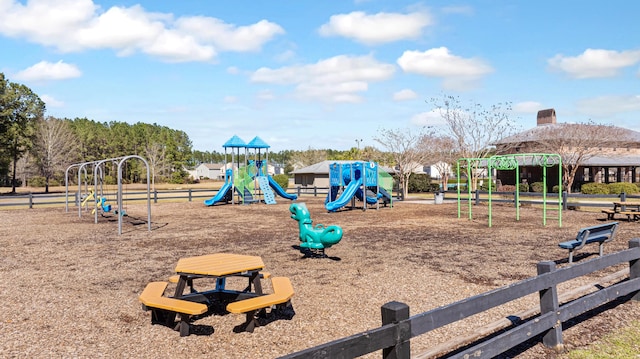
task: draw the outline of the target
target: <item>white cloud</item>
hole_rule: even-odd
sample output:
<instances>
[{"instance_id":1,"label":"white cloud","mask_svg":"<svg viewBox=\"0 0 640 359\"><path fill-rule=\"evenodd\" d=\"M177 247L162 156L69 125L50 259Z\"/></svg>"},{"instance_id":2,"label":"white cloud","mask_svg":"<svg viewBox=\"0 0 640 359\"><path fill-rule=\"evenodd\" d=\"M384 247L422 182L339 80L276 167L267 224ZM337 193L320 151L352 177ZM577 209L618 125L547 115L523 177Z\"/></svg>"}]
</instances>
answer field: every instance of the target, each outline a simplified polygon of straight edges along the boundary
<instances>
[{"instance_id":1,"label":"white cloud","mask_svg":"<svg viewBox=\"0 0 640 359\"><path fill-rule=\"evenodd\" d=\"M30 0L25 4L12 0L0 0L0 34L16 38L24 38L32 42L52 47L64 52L77 52L89 49L111 49L123 57L140 52L172 62L197 61L212 61L220 51L259 51L263 45L284 32L280 26L265 20L245 26L237 26L212 17L182 17L174 18L173 14L148 12L140 4L129 7L114 6L104 11L91 0Z\"/></svg>"},{"instance_id":2,"label":"white cloud","mask_svg":"<svg viewBox=\"0 0 640 359\"><path fill-rule=\"evenodd\" d=\"M523 101L525 102L516 103L513 107L514 112L530 114L532 113L536 113L545 108L543 108L541 103L533 101Z\"/></svg>"},{"instance_id":3,"label":"white cloud","mask_svg":"<svg viewBox=\"0 0 640 359\"><path fill-rule=\"evenodd\" d=\"M408 89L403 89L393 94L393 100L396 101L401 101L410 100L414 99L418 97L418 94L412 90Z\"/></svg>"},{"instance_id":4,"label":"white cloud","mask_svg":"<svg viewBox=\"0 0 640 359\"><path fill-rule=\"evenodd\" d=\"M62 107L64 106L64 102L60 101L49 95L45 94L39 96L41 100L45 103L47 108L58 107Z\"/></svg>"},{"instance_id":5,"label":"white cloud","mask_svg":"<svg viewBox=\"0 0 640 359\"><path fill-rule=\"evenodd\" d=\"M342 36L365 44L372 45L410 39L415 39L420 37L424 28L433 24L431 17L427 12L416 12L407 14L393 13L379 13L372 15L368 15L360 11L347 14L332 15L329 22L320 27L319 32L321 36Z\"/></svg>"},{"instance_id":6,"label":"white cloud","mask_svg":"<svg viewBox=\"0 0 640 359\"><path fill-rule=\"evenodd\" d=\"M276 36L285 33L284 29L278 25L265 20L262 20L254 24L247 26L236 26L211 17L197 16L199 17L187 17L181 18L176 21L176 27L180 32L188 34L206 43L210 43L222 51L252 52L260 50L262 46Z\"/></svg>"},{"instance_id":7,"label":"white cloud","mask_svg":"<svg viewBox=\"0 0 640 359\"><path fill-rule=\"evenodd\" d=\"M15 75L16 79L24 81L35 81L58 80L62 80L80 77L82 74L80 70L74 65L65 63L61 60L56 63L51 63L46 61L42 61L19 72Z\"/></svg>"},{"instance_id":8,"label":"white cloud","mask_svg":"<svg viewBox=\"0 0 640 359\"><path fill-rule=\"evenodd\" d=\"M405 51L397 61L398 65L402 68L404 72L420 74L429 77L442 78L444 86L451 89L464 89L474 84L474 82L483 76L492 72L492 67L485 63L483 60L474 58L464 58L451 54L446 47L440 47L431 49L423 52L417 51Z\"/></svg>"},{"instance_id":9,"label":"white cloud","mask_svg":"<svg viewBox=\"0 0 640 359\"><path fill-rule=\"evenodd\" d=\"M590 117L601 118L611 117L617 114L640 111L640 95L612 96L602 96L591 98L587 98L577 102L576 105L577 111Z\"/></svg>"},{"instance_id":10,"label":"white cloud","mask_svg":"<svg viewBox=\"0 0 640 359\"><path fill-rule=\"evenodd\" d=\"M580 55L573 57L569 57L559 54L548 60L548 63L551 69L564 72L571 77L580 79L591 78L613 77L617 75L621 69L634 65L640 62L640 50L618 51L598 49L587 49Z\"/></svg>"},{"instance_id":11,"label":"white cloud","mask_svg":"<svg viewBox=\"0 0 640 359\"><path fill-rule=\"evenodd\" d=\"M303 99L318 100L325 102L337 102L358 103L363 101L359 93L367 91L369 82L388 80L395 71L395 67L390 64L380 63L371 56L365 56L355 57L342 55L319 61L314 64L285 67L276 69L266 68L260 68L251 75L251 81L258 83L266 83L282 85L294 85L296 89L296 96Z\"/></svg>"}]
</instances>

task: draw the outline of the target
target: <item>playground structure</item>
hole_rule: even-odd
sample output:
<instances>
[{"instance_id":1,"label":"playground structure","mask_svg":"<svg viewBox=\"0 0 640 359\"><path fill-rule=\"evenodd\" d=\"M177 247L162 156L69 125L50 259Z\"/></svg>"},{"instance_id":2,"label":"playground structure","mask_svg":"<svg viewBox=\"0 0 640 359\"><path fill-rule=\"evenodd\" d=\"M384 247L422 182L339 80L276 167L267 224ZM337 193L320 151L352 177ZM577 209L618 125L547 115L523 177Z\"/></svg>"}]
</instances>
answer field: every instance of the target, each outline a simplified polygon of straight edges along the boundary
<instances>
[{"instance_id":1,"label":"playground structure","mask_svg":"<svg viewBox=\"0 0 640 359\"><path fill-rule=\"evenodd\" d=\"M291 200L297 200L297 195L288 193L268 174L268 150L270 146L257 136L247 144L240 138L235 135L222 146L225 150L225 165L227 161L227 149L231 149L231 158L232 168L225 169L225 179L223 185L215 196L204 201L205 206L212 206L218 203L237 203L248 204L262 202L266 204L276 204L275 195ZM242 166L240 162L240 150L244 148L244 160ZM262 159L262 150L265 150L265 160ZM249 159L252 155L253 159Z\"/></svg>"},{"instance_id":2,"label":"playground structure","mask_svg":"<svg viewBox=\"0 0 640 359\"><path fill-rule=\"evenodd\" d=\"M466 185L467 191L468 216L470 221L472 218L472 179L476 177L471 175L471 171L476 171L481 168L486 168L489 182L488 189L488 226L492 227L492 202L493 170L510 171L515 171L515 196L516 220L520 221L520 190L518 181L520 177L520 167L525 166L535 166L542 167L542 180L543 184L542 193L542 203L543 215L542 220L543 226L546 226L547 217L547 212L550 208L547 204L547 169L554 166L558 166L558 183L562 185L562 168L561 157L556 154L534 153L524 153L522 154L496 155L489 158L462 158L457 161L457 194L458 218L460 218L462 210L461 204L462 200L461 191L461 178L462 170L465 170L467 174L467 181ZM556 206L558 226L562 228L562 194L559 189L557 196L557 202Z\"/></svg>"},{"instance_id":3,"label":"playground structure","mask_svg":"<svg viewBox=\"0 0 640 359\"><path fill-rule=\"evenodd\" d=\"M393 179L388 173L379 170L378 164L374 162L352 162L348 163L332 163L329 167L329 176L330 188L325 201L325 207L330 212L334 212L350 203L350 208L356 208L355 203L356 198L363 203L363 210L367 210L367 205L375 205L377 210L381 200L385 205L389 203L392 207L392 196L390 193L393 187Z\"/></svg>"},{"instance_id":4,"label":"playground structure","mask_svg":"<svg viewBox=\"0 0 640 359\"><path fill-rule=\"evenodd\" d=\"M124 202L122 180L123 165L130 159L138 159L142 161L146 167L147 219L148 231L151 231L150 179L150 172L148 162L142 157L135 155L125 156L73 164L67 167L65 174L65 211L69 212L69 174L71 170L77 167L77 179L78 189L75 202L78 209L78 217L82 217L82 208L89 209L89 203L93 204L91 212L94 216L94 223L98 224L98 215L100 211L103 214L113 211L118 217L118 234L122 235L122 217L126 215L124 208ZM111 204L107 202L109 197L106 193L104 187L104 182L106 169L105 164L110 163L117 167L117 190L115 194L115 201L116 205L115 210ZM87 168L90 168L93 172L93 187L89 188L89 179Z\"/></svg>"},{"instance_id":5,"label":"playground structure","mask_svg":"<svg viewBox=\"0 0 640 359\"><path fill-rule=\"evenodd\" d=\"M337 244L342 239L343 233L341 226L331 225L326 227L321 224L314 226L308 210L305 203L292 203L289 208L291 213L291 218L298 221L299 229L299 238L301 242L300 246L303 251L306 251L315 257L326 257L325 249Z\"/></svg>"}]
</instances>

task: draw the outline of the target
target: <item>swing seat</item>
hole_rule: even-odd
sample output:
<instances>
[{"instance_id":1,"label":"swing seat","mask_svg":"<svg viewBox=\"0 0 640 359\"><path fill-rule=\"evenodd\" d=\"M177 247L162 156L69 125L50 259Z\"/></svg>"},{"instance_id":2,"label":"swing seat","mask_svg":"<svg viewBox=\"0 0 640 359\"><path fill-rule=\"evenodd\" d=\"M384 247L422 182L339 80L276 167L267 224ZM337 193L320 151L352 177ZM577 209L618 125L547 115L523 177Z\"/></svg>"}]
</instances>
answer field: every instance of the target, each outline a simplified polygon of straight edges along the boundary
<instances>
[{"instance_id":1,"label":"swing seat","mask_svg":"<svg viewBox=\"0 0 640 359\"><path fill-rule=\"evenodd\" d=\"M104 213L105 212L110 212L111 210L111 205L106 203L106 199L105 197L101 197L100 200L100 205Z\"/></svg>"}]
</instances>

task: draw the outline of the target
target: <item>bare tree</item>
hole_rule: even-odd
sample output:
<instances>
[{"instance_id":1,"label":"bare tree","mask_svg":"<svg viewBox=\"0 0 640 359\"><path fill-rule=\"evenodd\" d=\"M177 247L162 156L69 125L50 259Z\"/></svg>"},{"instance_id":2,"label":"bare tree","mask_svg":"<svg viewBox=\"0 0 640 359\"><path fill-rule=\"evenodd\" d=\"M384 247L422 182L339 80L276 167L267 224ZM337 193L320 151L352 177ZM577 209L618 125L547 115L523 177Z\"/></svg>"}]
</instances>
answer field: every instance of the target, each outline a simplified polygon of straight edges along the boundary
<instances>
[{"instance_id":1,"label":"bare tree","mask_svg":"<svg viewBox=\"0 0 640 359\"><path fill-rule=\"evenodd\" d=\"M65 166L71 162L72 156L76 153L78 142L75 136L69 127L67 122L53 117L48 117L38 122L36 131L36 135L32 152L38 169L40 173L45 179L45 192L48 193L49 189L49 180L54 176L57 171L63 171Z\"/></svg>"},{"instance_id":2,"label":"bare tree","mask_svg":"<svg viewBox=\"0 0 640 359\"><path fill-rule=\"evenodd\" d=\"M165 152L166 146L159 143L150 143L145 146L145 154L149 162L150 169L151 173L152 190L155 191L155 181L157 173L162 171L164 167L165 163Z\"/></svg>"},{"instance_id":3,"label":"bare tree","mask_svg":"<svg viewBox=\"0 0 640 359\"><path fill-rule=\"evenodd\" d=\"M379 131L379 136L373 139L387 149L393 157L398 173L398 177L402 190L402 195L404 199L408 194L408 185L409 179L416 166L421 166L428 160L429 156L428 148L430 147L429 140L434 133L425 133L426 128L423 128L419 131L412 131L408 128L404 129L383 129Z\"/></svg>"},{"instance_id":4,"label":"bare tree","mask_svg":"<svg viewBox=\"0 0 640 359\"><path fill-rule=\"evenodd\" d=\"M432 98L430 101L447 125L447 133L455 140L458 153L461 158L486 158L495 150L494 144L503 138L508 136L516 131L516 126L510 118L511 103L499 103L487 108L480 104L474 102L464 107L459 97L444 95L442 98ZM480 172L478 168L480 161L471 161L470 166L464 170L471 180L472 191L476 189Z\"/></svg>"},{"instance_id":5,"label":"bare tree","mask_svg":"<svg viewBox=\"0 0 640 359\"><path fill-rule=\"evenodd\" d=\"M38 174L36 171L36 166L34 163L34 157L31 155L24 155L17 161L15 170L16 172L16 177L19 179L22 186L26 187L28 182L28 178Z\"/></svg>"},{"instance_id":6,"label":"bare tree","mask_svg":"<svg viewBox=\"0 0 640 359\"><path fill-rule=\"evenodd\" d=\"M453 165L459 157L456 141L451 137L442 135L444 136L436 136L429 140L431 145L430 156L434 166L437 169L441 176L442 189L446 191L450 173Z\"/></svg>"},{"instance_id":7,"label":"bare tree","mask_svg":"<svg viewBox=\"0 0 640 359\"><path fill-rule=\"evenodd\" d=\"M614 148L627 148L632 141L628 136L629 132L622 128L610 125L597 124L590 121L586 123L558 124L539 126L533 130L535 140L532 145L534 151L558 154L561 158L563 170L563 188L570 193L578 168L595 156L612 157L616 155Z\"/></svg>"}]
</instances>

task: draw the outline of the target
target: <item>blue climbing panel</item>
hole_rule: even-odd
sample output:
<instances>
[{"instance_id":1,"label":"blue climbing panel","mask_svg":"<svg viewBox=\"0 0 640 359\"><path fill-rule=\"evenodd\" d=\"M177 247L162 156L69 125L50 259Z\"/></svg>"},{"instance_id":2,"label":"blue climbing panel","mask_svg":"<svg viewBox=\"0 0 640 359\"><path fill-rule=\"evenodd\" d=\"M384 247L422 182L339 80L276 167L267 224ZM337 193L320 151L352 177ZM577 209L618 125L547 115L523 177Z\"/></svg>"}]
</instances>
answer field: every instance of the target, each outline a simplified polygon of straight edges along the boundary
<instances>
[{"instance_id":1,"label":"blue climbing panel","mask_svg":"<svg viewBox=\"0 0 640 359\"><path fill-rule=\"evenodd\" d=\"M260 188L263 194L263 197L266 204L276 204L275 195L269 183L268 178L267 176L258 176L258 180Z\"/></svg>"}]
</instances>

